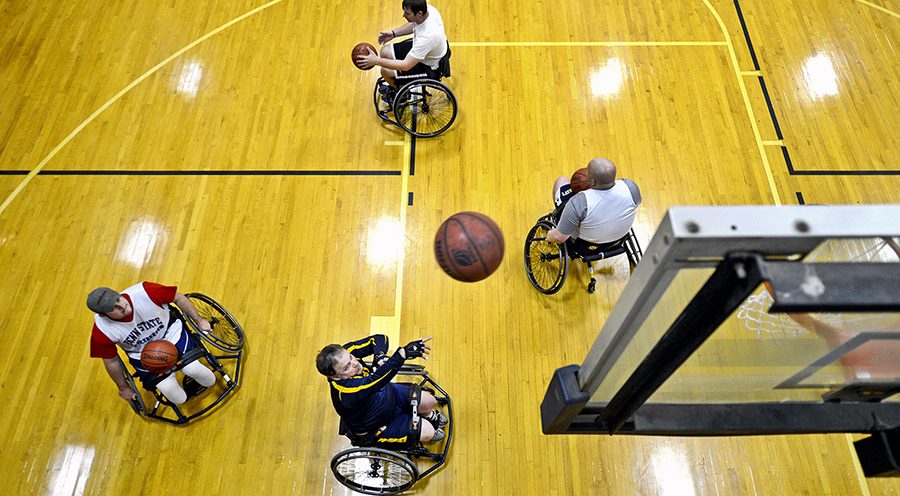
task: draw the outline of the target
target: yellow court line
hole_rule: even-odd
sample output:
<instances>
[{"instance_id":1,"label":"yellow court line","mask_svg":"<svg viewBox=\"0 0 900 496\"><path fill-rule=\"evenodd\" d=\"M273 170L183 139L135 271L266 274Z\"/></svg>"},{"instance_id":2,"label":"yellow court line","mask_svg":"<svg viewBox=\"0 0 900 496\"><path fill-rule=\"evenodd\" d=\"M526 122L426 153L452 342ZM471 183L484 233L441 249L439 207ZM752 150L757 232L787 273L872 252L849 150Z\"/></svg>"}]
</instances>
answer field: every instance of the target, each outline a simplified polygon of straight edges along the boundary
<instances>
[{"instance_id":1,"label":"yellow court line","mask_svg":"<svg viewBox=\"0 0 900 496\"><path fill-rule=\"evenodd\" d=\"M267 3L231 20L202 36L176 52L144 73L106 102L80 124L67 136L45 157L38 164L6 199L0 207L1 215L9 205L27 185L44 167L54 156L102 113L137 85L179 56L211 37L239 22L257 13L281 2L283 0L273 0Z\"/></svg>"},{"instance_id":2,"label":"yellow court line","mask_svg":"<svg viewBox=\"0 0 900 496\"><path fill-rule=\"evenodd\" d=\"M400 233L404 238L396 261L397 267L395 287L395 297L393 315L387 316L372 316L370 320L370 334L385 334L390 342L398 345L400 337L401 308L406 245L407 220L410 162L412 139L407 133L403 142L396 142L403 144L403 164L401 176L401 186L399 208Z\"/></svg>"},{"instance_id":3,"label":"yellow court line","mask_svg":"<svg viewBox=\"0 0 900 496\"><path fill-rule=\"evenodd\" d=\"M725 38L734 71L737 77L738 83L745 105L748 116L763 164L770 190L772 194L775 205L781 205L782 203L778 194L771 167L768 160L752 106L740 69L734 47L729 34L721 17L717 11L708 0L703 0L704 3L716 19Z\"/></svg>"},{"instance_id":4,"label":"yellow court line","mask_svg":"<svg viewBox=\"0 0 900 496\"><path fill-rule=\"evenodd\" d=\"M782 140L769 140L767 141L762 141L763 146L784 146L784 141Z\"/></svg>"},{"instance_id":5,"label":"yellow court line","mask_svg":"<svg viewBox=\"0 0 900 496\"><path fill-rule=\"evenodd\" d=\"M742 71L739 73L743 76L760 76L761 72L757 70L753 71Z\"/></svg>"},{"instance_id":6,"label":"yellow court line","mask_svg":"<svg viewBox=\"0 0 900 496\"><path fill-rule=\"evenodd\" d=\"M870 494L865 475L863 471L853 443L853 438L850 433L845 434L845 439L847 442L855 472L856 477L861 489L861 496L870 496Z\"/></svg>"},{"instance_id":7,"label":"yellow court line","mask_svg":"<svg viewBox=\"0 0 900 496\"><path fill-rule=\"evenodd\" d=\"M724 46L727 44L722 41L599 41L595 42L585 41L583 42L451 42L451 47L560 47L619 46L627 47L628 46L650 46L654 47L661 46Z\"/></svg>"},{"instance_id":8,"label":"yellow court line","mask_svg":"<svg viewBox=\"0 0 900 496\"><path fill-rule=\"evenodd\" d=\"M900 14L888 9L864 0L857 0L858 2L875 9L883 12L896 18L900 19Z\"/></svg>"}]
</instances>

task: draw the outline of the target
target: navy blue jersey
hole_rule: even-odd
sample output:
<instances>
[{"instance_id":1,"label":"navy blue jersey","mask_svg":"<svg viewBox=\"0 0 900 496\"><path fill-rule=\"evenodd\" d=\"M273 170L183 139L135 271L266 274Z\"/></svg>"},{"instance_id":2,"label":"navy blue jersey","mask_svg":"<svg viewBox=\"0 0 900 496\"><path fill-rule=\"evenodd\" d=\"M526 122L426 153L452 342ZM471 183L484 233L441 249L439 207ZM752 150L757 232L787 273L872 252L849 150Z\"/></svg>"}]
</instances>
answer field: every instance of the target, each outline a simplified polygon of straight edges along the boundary
<instances>
[{"instance_id":1,"label":"navy blue jersey","mask_svg":"<svg viewBox=\"0 0 900 496\"><path fill-rule=\"evenodd\" d=\"M350 430L360 433L373 431L388 424L393 419L396 401L407 401L403 398L397 398L394 388L386 387L404 363L404 358L396 351L384 364L374 370L363 362L363 371L352 378L335 381L329 378L332 401L335 409ZM388 338L383 335L374 335L342 345L343 347L356 358L361 359L371 355L382 355L388 350Z\"/></svg>"}]
</instances>

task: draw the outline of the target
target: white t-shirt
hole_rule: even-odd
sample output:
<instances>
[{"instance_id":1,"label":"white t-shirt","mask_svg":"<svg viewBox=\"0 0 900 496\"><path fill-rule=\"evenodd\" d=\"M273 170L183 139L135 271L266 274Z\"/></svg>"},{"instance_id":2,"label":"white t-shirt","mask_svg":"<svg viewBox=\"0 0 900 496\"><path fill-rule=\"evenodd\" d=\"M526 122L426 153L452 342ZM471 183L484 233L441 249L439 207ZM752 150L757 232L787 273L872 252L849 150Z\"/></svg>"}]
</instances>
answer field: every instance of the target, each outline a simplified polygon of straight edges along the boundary
<instances>
[{"instance_id":1,"label":"white t-shirt","mask_svg":"<svg viewBox=\"0 0 900 496\"><path fill-rule=\"evenodd\" d=\"M440 59L446 54L447 48L447 39L442 18L437 9L430 5L427 5L428 17L423 23L414 25L413 32L413 43L409 55L425 64L433 69L437 69Z\"/></svg>"},{"instance_id":2,"label":"white t-shirt","mask_svg":"<svg viewBox=\"0 0 900 496\"><path fill-rule=\"evenodd\" d=\"M594 243L606 243L615 241L623 237L631 228L634 221L637 205L641 202L638 186L628 179L615 180L614 186L608 190L590 189L578 193L569 200L563 211L558 228L561 233Z\"/></svg>"},{"instance_id":3,"label":"white t-shirt","mask_svg":"<svg viewBox=\"0 0 900 496\"><path fill-rule=\"evenodd\" d=\"M150 341L164 339L175 344L180 339L182 330L181 322L177 320L170 323L170 313L167 304L161 307L152 301L141 283L125 289L122 293L129 295L133 311L133 318L130 322L116 321L101 314L95 314L95 326L114 343L118 343L131 358L139 359L144 346Z\"/></svg>"}]
</instances>

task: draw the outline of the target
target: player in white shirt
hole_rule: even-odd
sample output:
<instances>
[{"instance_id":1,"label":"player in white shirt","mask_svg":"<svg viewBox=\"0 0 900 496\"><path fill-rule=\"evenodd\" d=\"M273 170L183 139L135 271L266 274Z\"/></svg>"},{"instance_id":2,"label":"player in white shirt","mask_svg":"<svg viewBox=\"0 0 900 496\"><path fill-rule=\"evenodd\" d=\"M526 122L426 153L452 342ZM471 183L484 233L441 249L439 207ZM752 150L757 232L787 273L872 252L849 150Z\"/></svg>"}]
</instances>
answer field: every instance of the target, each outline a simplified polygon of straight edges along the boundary
<instances>
[{"instance_id":1,"label":"player in white shirt","mask_svg":"<svg viewBox=\"0 0 900 496\"><path fill-rule=\"evenodd\" d=\"M402 0L403 16L408 22L400 27L379 33L378 41L381 45L395 38L411 34L414 38L383 46L380 56L370 51L368 55L357 57L362 66L367 69L376 65L381 67L381 74L391 87L396 88L413 79L426 76L432 79L440 79L438 71L439 62L449 49L442 18L437 9L426 4L426 0Z\"/></svg>"},{"instance_id":2,"label":"player in white shirt","mask_svg":"<svg viewBox=\"0 0 900 496\"><path fill-rule=\"evenodd\" d=\"M137 371L142 382L157 380L159 376L143 368L140 359L141 351L148 342L156 340L166 340L174 344L179 353L183 354L195 346L189 337L183 321L170 312L169 305L174 303L196 322L202 332L211 331L210 323L201 317L192 303L173 286L166 286L150 282L144 282L125 289L120 293L105 287L98 288L91 292L87 299L87 307L95 313L91 341L90 356L101 359L108 374L118 387L120 396L128 401L134 399L134 394L124 377L125 371L117 358L116 344L122 348ZM174 373L170 373L155 386L174 404L182 404L187 398L187 394L177 381ZM214 373L198 361L193 361L181 369L183 373L192 378L203 388L212 386L216 381Z\"/></svg>"},{"instance_id":3,"label":"player in white shirt","mask_svg":"<svg viewBox=\"0 0 900 496\"><path fill-rule=\"evenodd\" d=\"M640 191L637 185L629 179L616 180L616 166L606 158L595 158L590 161L587 167L588 179L592 187L573 195L568 177L559 177L554 187L554 199L557 205L565 205L558 220L557 227L549 231L547 237L551 241L558 244L565 242L571 238L590 243L601 244L614 242L626 235L631 228L635 218L636 209L642 200Z\"/></svg>"}]
</instances>

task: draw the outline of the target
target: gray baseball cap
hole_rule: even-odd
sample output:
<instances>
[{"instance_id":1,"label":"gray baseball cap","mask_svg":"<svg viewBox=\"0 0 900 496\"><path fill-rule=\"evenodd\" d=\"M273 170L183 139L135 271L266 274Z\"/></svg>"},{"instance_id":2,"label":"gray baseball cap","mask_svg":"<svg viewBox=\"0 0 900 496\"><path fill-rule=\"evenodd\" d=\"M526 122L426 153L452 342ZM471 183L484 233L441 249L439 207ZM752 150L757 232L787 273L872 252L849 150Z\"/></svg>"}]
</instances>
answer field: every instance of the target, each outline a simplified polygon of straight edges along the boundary
<instances>
[{"instance_id":1,"label":"gray baseball cap","mask_svg":"<svg viewBox=\"0 0 900 496\"><path fill-rule=\"evenodd\" d=\"M120 294L112 289L107 287L100 287L90 292L87 298L87 305L89 309L97 313L106 313L114 310L116 301L120 298Z\"/></svg>"}]
</instances>

